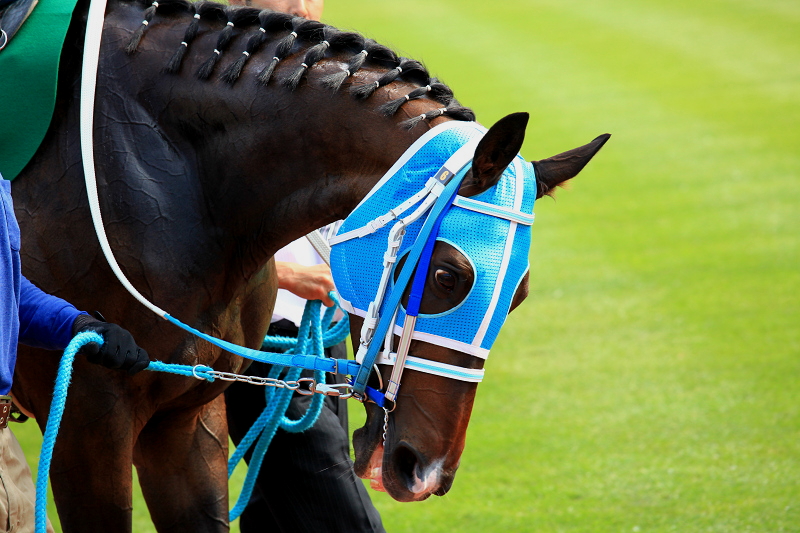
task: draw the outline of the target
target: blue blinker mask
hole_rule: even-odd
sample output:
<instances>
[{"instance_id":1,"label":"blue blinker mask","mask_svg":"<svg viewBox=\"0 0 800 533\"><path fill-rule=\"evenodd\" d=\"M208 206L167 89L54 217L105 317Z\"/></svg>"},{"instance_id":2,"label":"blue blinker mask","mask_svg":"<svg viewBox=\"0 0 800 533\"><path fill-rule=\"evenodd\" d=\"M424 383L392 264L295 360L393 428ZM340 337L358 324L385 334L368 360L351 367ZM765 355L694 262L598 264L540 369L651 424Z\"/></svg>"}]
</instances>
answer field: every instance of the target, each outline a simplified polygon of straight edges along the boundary
<instances>
[{"instance_id":1,"label":"blue blinker mask","mask_svg":"<svg viewBox=\"0 0 800 533\"><path fill-rule=\"evenodd\" d=\"M412 338L453 349L485 359L507 316L516 290L529 268L528 257L534 201L536 197L536 181L532 164L517 156L504 172L496 185L472 198L457 196L442 220L437 239L455 247L471 262L475 275L473 286L466 298L453 309L436 315L419 314ZM386 277L384 261L393 221L406 216L420 206L422 198L415 202L410 199L421 191L452 154L467 143L475 143L488 131L476 123L449 121L431 129L412 145L346 219L332 241L331 266L335 283L345 309L365 318ZM425 221L424 217L408 225L396 258L402 258L412 247ZM394 333L401 334L406 311L400 306L396 314ZM396 310L386 308L387 297L376 303L381 317Z\"/></svg>"}]
</instances>

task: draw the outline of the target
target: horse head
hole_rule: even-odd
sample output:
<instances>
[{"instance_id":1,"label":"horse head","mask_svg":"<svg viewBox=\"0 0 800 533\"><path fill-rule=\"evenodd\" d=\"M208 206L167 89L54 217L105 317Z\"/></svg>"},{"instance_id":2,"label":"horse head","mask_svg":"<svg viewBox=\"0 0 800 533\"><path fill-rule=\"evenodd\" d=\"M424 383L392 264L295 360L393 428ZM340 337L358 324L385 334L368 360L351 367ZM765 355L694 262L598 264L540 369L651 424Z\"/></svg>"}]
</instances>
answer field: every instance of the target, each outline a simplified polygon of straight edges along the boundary
<instances>
[{"instance_id":1,"label":"horse head","mask_svg":"<svg viewBox=\"0 0 800 533\"><path fill-rule=\"evenodd\" d=\"M371 480L373 489L384 490L397 500L412 501L446 493L452 484L465 443L466 431L485 359L507 315L526 298L528 290L528 256L534 200L575 176L610 137L604 134L587 145L541 161L527 163L518 154L524 139L528 113L515 113L500 120L483 135L483 129L473 124L445 123L430 130L409 149L344 222L334 243L331 259L337 286L352 317L351 333L362 364L372 364L369 354L371 344L382 344L376 361L381 367L372 378L372 387L386 394L375 403L367 401L367 424L354 434L357 474ZM420 193L404 203L400 202L439 176L458 171L452 162L460 150L472 151L452 206L438 226L429 264L419 263L428 273L417 276L418 265L411 265L416 286L397 283L406 261L421 241L422 221L413 219L414 206L425 204ZM384 337L376 323L382 315L395 316ZM401 305L396 309L390 297L373 297L389 291ZM388 220L397 221L390 230Z\"/></svg>"}]
</instances>

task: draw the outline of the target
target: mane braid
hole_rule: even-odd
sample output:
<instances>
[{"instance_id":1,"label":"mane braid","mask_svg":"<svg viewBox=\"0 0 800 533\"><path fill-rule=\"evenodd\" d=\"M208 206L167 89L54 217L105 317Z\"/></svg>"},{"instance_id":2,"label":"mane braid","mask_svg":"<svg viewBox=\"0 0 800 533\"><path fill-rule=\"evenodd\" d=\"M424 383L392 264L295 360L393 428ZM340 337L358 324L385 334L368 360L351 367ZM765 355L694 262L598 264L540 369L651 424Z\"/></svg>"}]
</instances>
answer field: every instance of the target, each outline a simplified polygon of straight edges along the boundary
<instances>
[{"instance_id":1,"label":"mane braid","mask_svg":"<svg viewBox=\"0 0 800 533\"><path fill-rule=\"evenodd\" d=\"M406 58L401 58L399 65L385 73L376 81L368 84L358 86L351 89L352 94L359 99L365 99L372 95L377 89L386 85L392 82L402 74L410 74L411 72L422 73L427 81L427 74L423 66L417 61Z\"/></svg>"},{"instance_id":2,"label":"mane braid","mask_svg":"<svg viewBox=\"0 0 800 533\"><path fill-rule=\"evenodd\" d=\"M431 97L447 106L453 101L454 97L452 90L446 85L435 78L433 78L430 84L432 89L431 92Z\"/></svg>"},{"instance_id":3,"label":"mane braid","mask_svg":"<svg viewBox=\"0 0 800 533\"><path fill-rule=\"evenodd\" d=\"M367 50L371 60L376 62L381 66L388 68L392 68L398 65L399 61L399 58L396 53L389 48L372 40L366 40L365 49Z\"/></svg>"},{"instance_id":4,"label":"mane braid","mask_svg":"<svg viewBox=\"0 0 800 533\"><path fill-rule=\"evenodd\" d=\"M262 10L258 15L259 30L249 39L245 49L240 57L233 63L220 75L220 79L232 85L240 76L245 64L251 56L259 51L269 38L268 32L283 30L286 24L291 21L292 16L285 13L275 12L267 10Z\"/></svg>"},{"instance_id":5,"label":"mane braid","mask_svg":"<svg viewBox=\"0 0 800 533\"><path fill-rule=\"evenodd\" d=\"M296 89L306 71L324 57L326 53L332 46L336 46L340 42L336 39L342 34L334 28L326 26L322 28L323 40L319 44L315 45L308 50L301 64L289 77L284 80L283 84L292 91Z\"/></svg>"},{"instance_id":6,"label":"mane braid","mask_svg":"<svg viewBox=\"0 0 800 533\"><path fill-rule=\"evenodd\" d=\"M276 32L283 31L288 27L290 27L293 16L287 13L267 10L262 10L259 16L260 27L264 29L267 32Z\"/></svg>"},{"instance_id":7,"label":"mane braid","mask_svg":"<svg viewBox=\"0 0 800 533\"><path fill-rule=\"evenodd\" d=\"M298 36L298 30L301 24L307 20L295 16L291 21L291 29L290 33L281 39L278 43L273 57L269 64L258 74L257 81L262 85L267 85L279 61L286 57L291 50Z\"/></svg>"},{"instance_id":8,"label":"mane braid","mask_svg":"<svg viewBox=\"0 0 800 533\"><path fill-rule=\"evenodd\" d=\"M425 85L427 86L417 88L411 91L411 92L404 96L388 102L379 107L378 111L385 116L393 116L400 108L403 104L411 100L417 99L425 95L433 90L432 85Z\"/></svg>"},{"instance_id":9,"label":"mane braid","mask_svg":"<svg viewBox=\"0 0 800 533\"><path fill-rule=\"evenodd\" d=\"M182 42L163 70L168 73L177 73L179 70L188 48L199 32L199 26L202 19L210 19L217 22L224 22L227 18L224 10L221 5L208 2L199 2L195 4L187 2L188 6L188 11L193 14L192 20L187 28ZM166 0L161 2L166 6Z\"/></svg>"},{"instance_id":10,"label":"mane braid","mask_svg":"<svg viewBox=\"0 0 800 533\"><path fill-rule=\"evenodd\" d=\"M390 49L371 40L365 41L365 49L371 60L376 62L381 66L391 69L396 69L399 65L400 61L396 54ZM351 89L351 91L358 99L365 99L381 86L379 81L377 86L374 81L371 85L363 86Z\"/></svg>"},{"instance_id":11,"label":"mane braid","mask_svg":"<svg viewBox=\"0 0 800 533\"><path fill-rule=\"evenodd\" d=\"M212 54L200 67L197 72L197 77L202 80L209 78L221 55L225 50L232 39L235 23L230 17L225 28L220 32L215 49ZM230 14L235 16L235 12Z\"/></svg>"},{"instance_id":12,"label":"mane braid","mask_svg":"<svg viewBox=\"0 0 800 533\"><path fill-rule=\"evenodd\" d=\"M300 22L297 27L296 31L299 35L299 39L312 42L317 42L323 39L325 25L320 22L312 20L305 20L300 17Z\"/></svg>"},{"instance_id":13,"label":"mane braid","mask_svg":"<svg viewBox=\"0 0 800 533\"><path fill-rule=\"evenodd\" d=\"M354 43L359 45L361 49L358 53L350 58L346 70L326 76L321 81L322 85L335 92L338 91L344 81L353 74L359 70L366 60L368 56L368 52L365 48L366 44L364 38L358 35L355 35Z\"/></svg>"},{"instance_id":14,"label":"mane braid","mask_svg":"<svg viewBox=\"0 0 800 533\"><path fill-rule=\"evenodd\" d=\"M422 114L402 122L401 125L408 130L412 129L421 122L427 120L432 120L441 116L447 115L458 120L475 121L475 116L473 111L467 108L461 106L454 99L452 104L445 107L433 110Z\"/></svg>"},{"instance_id":15,"label":"mane braid","mask_svg":"<svg viewBox=\"0 0 800 533\"><path fill-rule=\"evenodd\" d=\"M214 23L224 23L229 19L224 6L213 2L204 1L202 2L198 2L197 7L197 11L201 16L202 19Z\"/></svg>"},{"instance_id":16,"label":"mane braid","mask_svg":"<svg viewBox=\"0 0 800 533\"><path fill-rule=\"evenodd\" d=\"M193 13L193 18L184 35L183 40L178 48L173 55L164 69L165 72L170 73L175 73L179 70L187 50L192 41L194 40L198 33L201 15L197 13L194 5L191 5L191 10Z\"/></svg>"},{"instance_id":17,"label":"mane braid","mask_svg":"<svg viewBox=\"0 0 800 533\"><path fill-rule=\"evenodd\" d=\"M134 32L126 48L127 54L132 54L138 47L143 35L154 15L159 5L158 1L156 0L145 10L142 23L139 26Z\"/></svg>"},{"instance_id":18,"label":"mane braid","mask_svg":"<svg viewBox=\"0 0 800 533\"><path fill-rule=\"evenodd\" d=\"M249 27L257 25L260 23L260 17L261 9L250 7L241 7L230 10L230 19L237 28Z\"/></svg>"}]
</instances>

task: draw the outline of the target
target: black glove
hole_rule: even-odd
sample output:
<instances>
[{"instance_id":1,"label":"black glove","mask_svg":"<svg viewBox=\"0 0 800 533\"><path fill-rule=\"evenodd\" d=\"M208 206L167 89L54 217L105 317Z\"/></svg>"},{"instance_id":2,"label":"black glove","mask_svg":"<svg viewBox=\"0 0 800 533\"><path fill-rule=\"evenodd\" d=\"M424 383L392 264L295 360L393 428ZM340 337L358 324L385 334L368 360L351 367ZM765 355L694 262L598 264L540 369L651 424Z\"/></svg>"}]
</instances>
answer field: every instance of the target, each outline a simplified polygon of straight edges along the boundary
<instances>
[{"instance_id":1,"label":"black glove","mask_svg":"<svg viewBox=\"0 0 800 533\"><path fill-rule=\"evenodd\" d=\"M130 375L137 373L149 365L150 360L146 351L138 346L129 332L116 324L104 322L82 313L75 320L73 324L73 336L79 333L90 331L100 334L104 338L104 342L101 346L93 342L85 344L79 351L92 363L99 364L111 369L127 370Z\"/></svg>"}]
</instances>

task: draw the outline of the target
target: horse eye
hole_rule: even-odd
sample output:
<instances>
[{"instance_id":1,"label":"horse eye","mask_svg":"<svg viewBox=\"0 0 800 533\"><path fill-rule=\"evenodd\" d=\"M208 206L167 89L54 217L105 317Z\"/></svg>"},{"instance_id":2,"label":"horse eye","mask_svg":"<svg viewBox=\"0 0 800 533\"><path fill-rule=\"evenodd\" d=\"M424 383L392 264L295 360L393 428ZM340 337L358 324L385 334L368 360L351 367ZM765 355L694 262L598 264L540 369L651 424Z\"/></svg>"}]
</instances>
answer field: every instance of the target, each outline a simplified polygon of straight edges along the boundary
<instances>
[{"instance_id":1,"label":"horse eye","mask_svg":"<svg viewBox=\"0 0 800 533\"><path fill-rule=\"evenodd\" d=\"M435 279L439 286L443 288L448 291L454 290L456 283L456 279L454 275L448 271L443 269L437 269L434 275Z\"/></svg>"}]
</instances>

